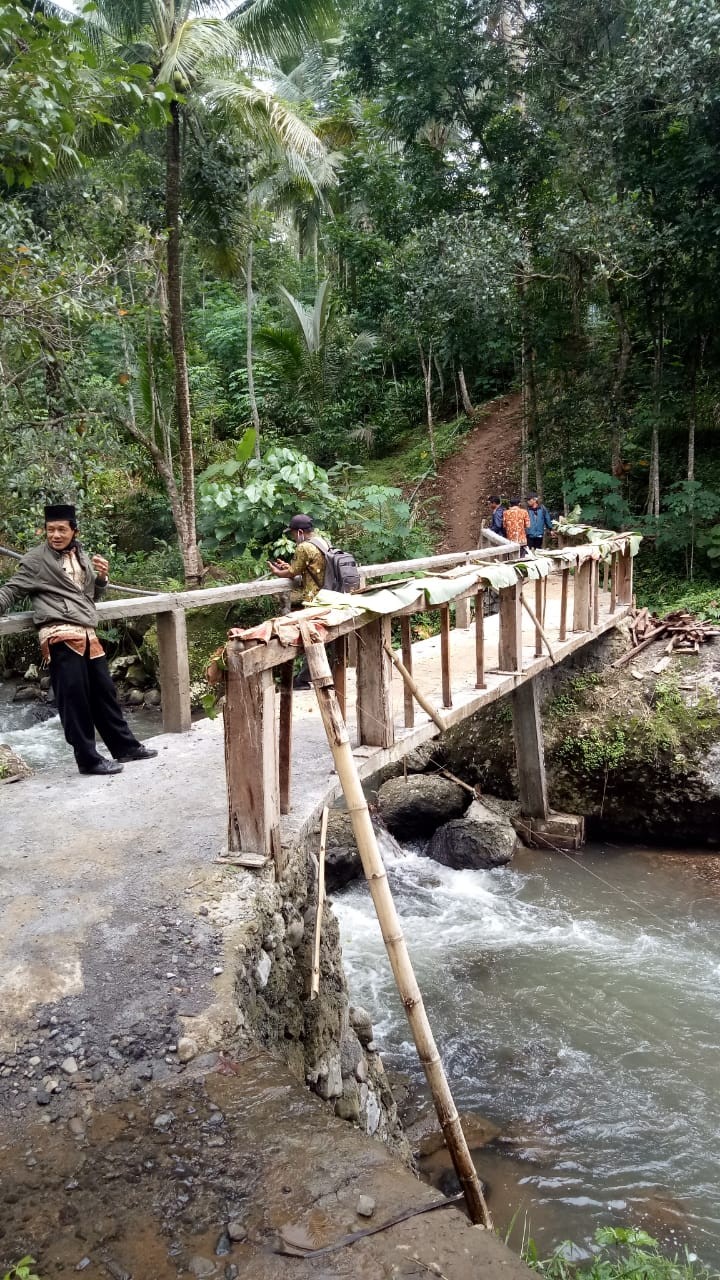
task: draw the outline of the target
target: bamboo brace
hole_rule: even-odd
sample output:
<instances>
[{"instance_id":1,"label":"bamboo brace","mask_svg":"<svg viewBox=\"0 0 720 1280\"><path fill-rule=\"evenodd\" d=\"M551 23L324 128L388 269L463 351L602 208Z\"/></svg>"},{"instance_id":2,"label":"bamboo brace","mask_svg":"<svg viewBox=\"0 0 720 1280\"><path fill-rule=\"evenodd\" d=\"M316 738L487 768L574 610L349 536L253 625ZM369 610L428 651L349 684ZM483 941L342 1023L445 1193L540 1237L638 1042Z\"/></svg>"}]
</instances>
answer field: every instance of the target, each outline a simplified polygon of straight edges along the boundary
<instances>
[{"instance_id":1,"label":"bamboo brace","mask_svg":"<svg viewBox=\"0 0 720 1280\"><path fill-rule=\"evenodd\" d=\"M410 960L400 922L393 900L351 748L346 725L340 712L324 645L313 639L308 623L300 622L300 628L309 670L315 689L325 730L345 797L366 878L368 883L395 979L410 1025L420 1060L426 1075L442 1130L466 1201L471 1221L488 1227L492 1225L476 1169L473 1164Z\"/></svg>"}]
</instances>

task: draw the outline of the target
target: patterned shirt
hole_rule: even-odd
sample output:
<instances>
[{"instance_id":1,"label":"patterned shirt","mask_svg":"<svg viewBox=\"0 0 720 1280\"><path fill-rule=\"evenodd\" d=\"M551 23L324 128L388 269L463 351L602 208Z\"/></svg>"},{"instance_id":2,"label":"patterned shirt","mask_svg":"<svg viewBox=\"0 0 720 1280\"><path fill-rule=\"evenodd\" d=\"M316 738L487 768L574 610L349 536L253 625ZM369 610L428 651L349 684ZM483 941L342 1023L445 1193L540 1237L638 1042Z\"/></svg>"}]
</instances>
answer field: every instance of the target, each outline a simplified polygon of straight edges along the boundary
<instances>
[{"instance_id":1,"label":"patterned shirt","mask_svg":"<svg viewBox=\"0 0 720 1280\"><path fill-rule=\"evenodd\" d=\"M530 524L530 518L528 512L518 506L514 506L507 509L504 514L503 521L506 537L513 542L525 547L527 539L527 530Z\"/></svg>"},{"instance_id":2,"label":"patterned shirt","mask_svg":"<svg viewBox=\"0 0 720 1280\"><path fill-rule=\"evenodd\" d=\"M303 541L297 545L296 551L290 566L293 577L301 577L301 586L291 591L291 598L294 603L313 600L324 584L325 568L325 556L319 548L309 541Z\"/></svg>"},{"instance_id":3,"label":"patterned shirt","mask_svg":"<svg viewBox=\"0 0 720 1280\"><path fill-rule=\"evenodd\" d=\"M48 663L51 659L50 647L56 643L64 643L83 657L89 645L89 655L91 659L104 656L104 650L93 628L86 628L76 624L51 623L40 628L39 637L43 662ZM85 582L85 572L74 550L70 549L62 554L61 565L63 571L80 591L84 590Z\"/></svg>"}]
</instances>

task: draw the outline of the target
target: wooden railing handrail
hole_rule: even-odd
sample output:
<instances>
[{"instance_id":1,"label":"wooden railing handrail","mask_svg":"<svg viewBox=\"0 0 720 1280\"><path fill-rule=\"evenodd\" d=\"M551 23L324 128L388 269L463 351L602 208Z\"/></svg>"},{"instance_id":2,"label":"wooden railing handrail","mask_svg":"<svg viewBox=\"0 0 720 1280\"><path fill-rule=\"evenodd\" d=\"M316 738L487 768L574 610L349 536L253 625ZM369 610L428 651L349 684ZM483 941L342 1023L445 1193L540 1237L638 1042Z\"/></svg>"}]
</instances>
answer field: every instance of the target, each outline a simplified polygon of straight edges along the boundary
<instances>
[{"instance_id":1,"label":"wooden railing handrail","mask_svg":"<svg viewBox=\"0 0 720 1280\"><path fill-rule=\"evenodd\" d=\"M288 580L264 579L190 591L168 592L119 600L103 601L98 604L98 613L102 621L165 613L178 609L188 610L284 594L289 590ZM448 569L462 564L497 557L494 547L411 559L402 561L364 565L359 567L361 577L366 580L415 571ZM0 636L19 633L33 629L32 612L20 612L0 618ZM502 550L509 555L518 551L516 544L505 542Z\"/></svg>"}]
</instances>

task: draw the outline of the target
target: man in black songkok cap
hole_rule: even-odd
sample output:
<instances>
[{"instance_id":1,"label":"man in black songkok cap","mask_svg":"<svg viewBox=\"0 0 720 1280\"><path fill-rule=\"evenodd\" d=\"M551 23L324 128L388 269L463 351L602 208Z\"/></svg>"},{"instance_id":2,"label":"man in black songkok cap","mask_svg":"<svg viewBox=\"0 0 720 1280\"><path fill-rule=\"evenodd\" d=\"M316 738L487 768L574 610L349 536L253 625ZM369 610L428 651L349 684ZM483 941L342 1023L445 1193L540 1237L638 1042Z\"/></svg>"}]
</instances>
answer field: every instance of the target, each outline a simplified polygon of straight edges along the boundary
<instances>
[{"instance_id":1,"label":"man in black songkok cap","mask_svg":"<svg viewBox=\"0 0 720 1280\"><path fill-rule=\"evenodd\" d=\"M32 597L34 621L38 629L43 661L49 664L52 686L66 739L73 748L80 773L102 775L122 772L122 763L154 757L157 752L142 745L132 733L122 713L101 643L96 635L98 616L95 604L107 586L109 564L100 554L89 558L77 540L77 520L74 506L62 503L45 506L45 541L24 555L17 573L0 588L0 616L26 595ZM114 758L110 761L99 754L94 737L96 728Z\"/></svg>"}]
</instances>

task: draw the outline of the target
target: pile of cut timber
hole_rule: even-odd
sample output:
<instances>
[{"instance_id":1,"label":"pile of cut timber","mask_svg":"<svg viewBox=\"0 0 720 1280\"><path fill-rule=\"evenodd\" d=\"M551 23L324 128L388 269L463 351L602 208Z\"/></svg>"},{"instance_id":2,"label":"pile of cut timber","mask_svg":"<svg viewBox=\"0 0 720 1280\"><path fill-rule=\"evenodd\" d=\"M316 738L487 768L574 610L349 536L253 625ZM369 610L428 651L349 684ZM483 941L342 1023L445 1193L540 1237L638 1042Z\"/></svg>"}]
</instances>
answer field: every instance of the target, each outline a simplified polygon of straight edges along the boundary
<instances>
[{"instance_id":1,"label":"pile of cut timber","mask_svg":"<svg viewBox=\"0 0 720 1280\"><path fill-rule=\"evenodd\" d=\"M655 674L659 674L670 664L672 653L698 653L701 645L711 638L720 635L720 627L704 621L685 611L670 612L662 619L650 614L647 607L633 613L630 620L630 628L634 645L612 666L621 667L633 659L637 654L656 641L663 639L667 641L663 655L652 669Z\"/></svg>"}]
</instances>

